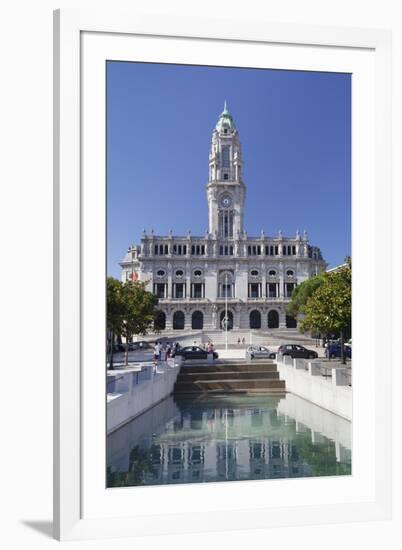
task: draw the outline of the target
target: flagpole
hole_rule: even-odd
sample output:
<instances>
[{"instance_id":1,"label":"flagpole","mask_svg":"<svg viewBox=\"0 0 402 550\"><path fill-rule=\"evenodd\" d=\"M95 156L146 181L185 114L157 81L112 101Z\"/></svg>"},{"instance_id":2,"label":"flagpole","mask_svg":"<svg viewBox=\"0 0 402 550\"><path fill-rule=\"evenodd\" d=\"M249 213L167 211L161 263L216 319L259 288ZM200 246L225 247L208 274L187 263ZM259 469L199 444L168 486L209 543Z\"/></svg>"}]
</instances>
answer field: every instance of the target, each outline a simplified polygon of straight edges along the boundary
<instances>
[{"instance_id":1,"label":"flagpole","mask_svg":"<svg viewBox=\"0 0 402 550\"><path fill-rule=\"evenodd\" d=\"M225 317L226 321L225 326L225 348L227 352L228 346L228 305L227 301L228 295L228 278L226 273L225 280L226 287L225 298Z\"/></svg>"}]
</instances>

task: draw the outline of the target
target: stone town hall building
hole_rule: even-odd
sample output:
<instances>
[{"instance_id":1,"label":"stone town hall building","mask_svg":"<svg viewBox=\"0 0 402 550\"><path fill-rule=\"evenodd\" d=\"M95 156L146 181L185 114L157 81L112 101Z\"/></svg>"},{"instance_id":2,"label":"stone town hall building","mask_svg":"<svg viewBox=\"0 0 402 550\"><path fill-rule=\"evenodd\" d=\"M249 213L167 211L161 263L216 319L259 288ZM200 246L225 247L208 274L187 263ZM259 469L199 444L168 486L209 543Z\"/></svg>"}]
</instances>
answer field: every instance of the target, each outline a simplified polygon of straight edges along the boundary
<instances>
[{"instance_id":1,"label":"stone town hall building","mask_svg":"<svg viewBox=\"0 0 402 550\"><path fill-rule=\"evenodd\" d=\"M310 245L306 232L291 237L283 236L280 230L276 237L265 236L263 232L257 237L249 237L244 228L244 207L246 196L246 188L243 178L243 163L239 134L226 104L213 131L209 159L209 175L206 191L208 206L208 230L204 236L193 236L190 232L183 236L176 236L171 233L164 236L143 232L140 245L130 247L122 262L122 280L136 279L148 281L147 288L159 297L159 316L156 322L161 330L221 329L225 313L225 302L228 309L228 328L241 329L282 329L295 327L295 320L286 316L286 306L296 285L327 267L319 248Z\"/></svg>"}]
</instances>

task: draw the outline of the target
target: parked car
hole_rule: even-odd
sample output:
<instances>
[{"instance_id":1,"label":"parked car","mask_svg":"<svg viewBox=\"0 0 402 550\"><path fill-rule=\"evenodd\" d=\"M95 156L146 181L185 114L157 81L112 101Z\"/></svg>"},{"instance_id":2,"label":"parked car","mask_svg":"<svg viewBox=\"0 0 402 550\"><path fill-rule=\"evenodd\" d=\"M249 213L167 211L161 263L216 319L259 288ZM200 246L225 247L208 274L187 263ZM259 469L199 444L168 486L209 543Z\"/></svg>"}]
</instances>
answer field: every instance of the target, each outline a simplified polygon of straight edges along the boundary
<instances>
[{"instance_id":1,"label":"parked car","mask_svg":"<svg viewBox=\"0 0 402 550\"><path fill-rule=\"evenodd\" d=\"M275 357L275 353L268 348L263 346L258 346L250 345L246 350L246 358L251 360L254 359L265 358L274 359Z\"/></svg>"},{"instance_id":2,"label":"parked car","mask_svg":"<svg viewBox=\"0 0 402 550\"><path fill-rule=\"evenodd\" d=\"M333 358L340 358L341 356L341 345L338 343L334 344L332 344L327 347L325 351L325 353L326 357L330 359ZM345 357L350 358L352 357L352 349L351 345L345 344L344 347Z\"/></svg>"},{"instance_id":3,"label":"parked car","mask_svg":"<svg viewBox=\"0 0 402 550\"><path fill-rule=\"evenodd\" d=\"M184 360L191 359L207 359L207 355L208 355L207 351L197 346L187 346L180 349L176 351L176 356L182 356ZM213 358L216 359L219 357L217 352L213 351Z\"/></svg>"},{"instance_id":4,"label":"parked car","mask_svg":"<svg viewBox=\"0 0 402 550\"><path fill-rule=\"evenodd\" d=\"M310 350L301 345L289 344L285 344L278 347L278 352L285 356L289 356L293 358L298 358L313 359L318 357L317 351Z\"/></svg>"}]
</instances>

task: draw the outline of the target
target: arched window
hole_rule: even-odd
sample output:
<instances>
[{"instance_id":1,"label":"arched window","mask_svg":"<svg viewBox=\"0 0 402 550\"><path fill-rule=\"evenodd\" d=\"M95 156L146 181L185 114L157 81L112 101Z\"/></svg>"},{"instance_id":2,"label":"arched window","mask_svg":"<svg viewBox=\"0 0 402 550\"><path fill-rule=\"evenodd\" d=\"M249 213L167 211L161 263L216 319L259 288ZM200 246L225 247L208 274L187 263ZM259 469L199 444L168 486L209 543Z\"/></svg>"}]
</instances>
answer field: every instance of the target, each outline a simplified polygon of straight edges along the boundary
<instances>
[{"instance_id":1,"label":"arched window","mask_svg":"<svg viewBox=\"0 0 402 550\"><path fill-rule=\"evenodd\" d=\"M287 270L286 275L289 277L293 277L294 275L294 271L292 270Z\"/></svg>"},{"instance_id":2,"label":"arched window","mask_svg":"<svg viewBox=\"0 0 402 550\"><path fill-rule=\"evenodd\" d=\"M260 329L261 327L261 315L259 311L255 310L252 310L250 314L250 329Z\"/></svg>"},{"instance_id":3,"label":"arched window","mask_svg":"<svg viewBox=\"0 0 402 550\"><path fill-rule=\"evenodd\" d=\"M184 329L185 319L184 313L181 311L176 311L173 316L173 329L176 330L182 330Z\"/></svg>"},{"instance_id":4,"label":"arched window","mask_svg":"<svg viewBox=\"0 0 402 550\"><path fill-rule=\"evenodd\" d=\"M297 321L295 318L288 315L286 315L286 327L289 328L297 328Z\"/></svg>"},{"instance_id":5,"label":"arched window","mask_svg":"<svg viewBox=\"0 0 402 550\"><path fill-rule=\"evenodd\" d=\"M274 270L270 270L269 272L269 276L271 277L275 277L276 275L276 271Z\"/></svg>"},{"instance_id":6,"label":"arched window","mask_svg":"<svg viewBox=\"0 0 402 550\"><path fill-rule=\"evenodd\" d=\"M156 316L154 322L154 329L157 330L164 330L166 327L166 316L164 312L160 311L159 311Z\"/></svg>"},{"instance_id":7,"label":"arched window","mask_svg":"<svg viewBox=\"0 0 402 550\"><path fill-rule=\"evenodd\" d=\"M203 329L203 313L200 311L194 311L192 315L192 329Z\"/></svg>"},{"instance_id":8,"label":"arched window","mask_svg":"<svg viewBox=\"0 0 402 550\"><path fill-rule=\"evenodd\" d=\"M275 310L271 310L268 314L268 328L279 328L279 315L277 311Z\"/></svg>"}]
</instances>

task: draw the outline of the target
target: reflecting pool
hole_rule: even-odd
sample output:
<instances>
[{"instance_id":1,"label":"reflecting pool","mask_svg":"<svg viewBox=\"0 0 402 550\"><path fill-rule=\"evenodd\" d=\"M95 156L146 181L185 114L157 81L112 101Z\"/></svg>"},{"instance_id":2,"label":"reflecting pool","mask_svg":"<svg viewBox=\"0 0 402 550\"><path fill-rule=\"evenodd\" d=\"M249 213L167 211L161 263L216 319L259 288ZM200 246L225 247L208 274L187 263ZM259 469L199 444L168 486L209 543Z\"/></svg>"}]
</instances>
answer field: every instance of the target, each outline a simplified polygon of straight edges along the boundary
<instances>
[{"instance_id":1,"label":"reflecting pool","mask_svg":"<svg viewBox=\"0 0 402 550\"><path fill-rule=\"evenodd\" d=\"M171 396L107 437L107 486L112 487L263 479L317 476L347 475L351 473L351 426L350 422L292 394L278 396L226 396L179 398Z\"/></svg>"}]
</instances>

